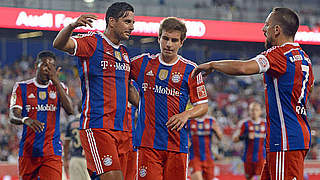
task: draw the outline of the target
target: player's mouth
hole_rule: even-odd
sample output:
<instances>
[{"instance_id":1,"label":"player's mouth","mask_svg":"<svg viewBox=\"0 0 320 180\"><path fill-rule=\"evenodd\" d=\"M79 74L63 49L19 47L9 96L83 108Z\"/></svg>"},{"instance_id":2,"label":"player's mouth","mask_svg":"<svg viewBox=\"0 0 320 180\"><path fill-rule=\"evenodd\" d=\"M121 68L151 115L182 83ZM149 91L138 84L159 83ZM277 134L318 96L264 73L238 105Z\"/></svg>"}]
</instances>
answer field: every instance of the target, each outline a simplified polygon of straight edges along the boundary
<instances>
[{"instance_id":1,"label":"player's mouth","mask_svg":"<svg viewBox=\"0 0 320 180\"><path fill-rule=\"evenodd\" d=\"M169 49L167 49L162 50L166 53L172 53L174 51Z\"/></svg>"}]
</instances>

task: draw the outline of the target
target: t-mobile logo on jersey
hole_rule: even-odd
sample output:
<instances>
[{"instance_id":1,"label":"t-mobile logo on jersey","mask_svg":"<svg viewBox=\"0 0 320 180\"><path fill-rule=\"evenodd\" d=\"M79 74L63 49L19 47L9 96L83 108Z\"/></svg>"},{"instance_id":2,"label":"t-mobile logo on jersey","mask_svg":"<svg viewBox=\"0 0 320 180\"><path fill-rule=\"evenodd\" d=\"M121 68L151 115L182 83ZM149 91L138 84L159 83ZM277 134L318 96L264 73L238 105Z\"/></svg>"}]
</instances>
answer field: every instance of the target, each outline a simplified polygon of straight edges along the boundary
<instances>
[{"instance_id":1,"label":"t-mobile logo on jersey","mask_svg":"<svg viewBox=\"0 0 320 180\"><path fill-rule=\"evenodd\" d=\"M173 88L163 87L160 85L155 85L155 87L150 87L148 83L143 83L142 85L142 89L145 91L150 90L154 91L156 93L167 95L176 96L178 97L183 94L177 90Z\"/></svg>"},{"instance_id":2,"label":"t-mobile logo on jersey","mask_svg":"<svg viewBox=\"0 0 320 180\"><path fill-rule=\"evenodd\" d=\"M26 105L26 108L27 112L30 112L30 110L45 111L56 111L57 107L52 104L48 105L50 104L43 105L43 104L41 105L34 106L28 105Z\"/></svg>"},{"instance_id":3,"label":"t-mobile logo on jersey","mask_svg":"<svg viewBox=\"0 0 320 180\"><path fill-rule=\"evenodd\" d=\"M115 70L125 71L130 72L130 65L126 63L115 62L114 64L112 63L107 62L109 61L101 61L100 66L101 64L101 66L104 70L110 68L115 68Z\"/></svg>"}]
</instances>

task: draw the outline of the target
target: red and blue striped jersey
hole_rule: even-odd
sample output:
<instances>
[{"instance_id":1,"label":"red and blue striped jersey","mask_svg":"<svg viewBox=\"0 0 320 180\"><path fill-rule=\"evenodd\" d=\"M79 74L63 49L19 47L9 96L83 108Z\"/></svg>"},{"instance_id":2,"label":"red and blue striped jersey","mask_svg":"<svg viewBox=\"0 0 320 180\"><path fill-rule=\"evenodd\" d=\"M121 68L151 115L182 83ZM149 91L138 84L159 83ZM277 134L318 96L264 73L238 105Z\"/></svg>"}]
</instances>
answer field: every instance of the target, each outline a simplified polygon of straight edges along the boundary
<instances>
[{"instance_id":1,"label":"red and blue striped jersey","mask_svg":"<svg viewBox=\"0 0 320 180\"><path fill-rule=\"evenodd\" d=\"M266 122L262 119L261 118L259 122L255 122L251 119L247 119L240 122L240 132L239 136L243 136L245 137L244 141L245 145L244 153L242 159L245 162L263 162L266 157L265 141L266 133Z\"/></svg>"},{"instance_id":2,"label":"red and blue striped jersey","mask_svg":"<svg viewBox=\"0 0 320 180\"><path fill-rule=\"evenodd\" d=\"M311 61L305 52L301 48L298 43L286 43L280 46L274 46L256 57L261 72L264 72L265 94L265 98L267 118L267 130L266 145L267 151L273 152L290 150L309 149L311 140L310 128L307 119L307 110L306 104L310 90L314 82L314 78Z\"/></svg>"},{"instance_id":3,"label":"red and blue striped jersey","mask_svg":"<svg viewBox=\"0 0 320 180\"><path fill-rule=\"evenodd\" d=\"M179 56L175 62L171 64L164 63L159 54L155 55L143 54L132 59L131 64L131 71L130 75L132 79L136 81L140 90L140 103L138 119L136 127L136 133L134 141L135 146L148 147L160 150L163 150L188 153L188 140L187 129L183 128L179 131L172 131L167 128L166 123L173 115L184 112L189 99L194 105L208 102L206 90L201 74L195 78L191 78L192 71L196 66L196 64Z\"/></svg>"},{"instance_id":4,"label":"red and blue striped jersey","mask_svg":"<svg viewBox=\"0 0 320 180\"><path fill-rule=\"evenodd\" d=\"M200 161L210 160L214 160L214 155L211 149L212 149L212 138L214 134L214 132L213 125L216 123L214 118L213 117L205 116L204 117L197 119L188 120L188 128L189 136L191 141L191 145L189 151L190 160L194 159L196 158L202 160Z\"/></svg>"},{"instance_id":5,"label":"red and blue striped jersey","mask_svg":"<svg viewBox=\"0 0 320 180\"><path fill-rule=\"evenodd\" d=\"M131 129L131 123L128 119L127 109L128 101L128 82L130 70L130 63L127 51L125 46L113 44L103 33L99 32L95 33L91 32L90 33L73 37L75 44L74 56L75 54L78 58L78 70L81 81L82 97L82 108L83 110L80 119L80 129L94 128L115 129L113 130L127 131Z\"/></svg>"},{"instance_id":6,"label":"red and blue striped jersey","mask_svg":"<svg viewBox=\"0 0 320 180\"><path fill-rule=\"evenodd\" d=\"M50 80L48 85L41 85L36 82L35 78L29 80L21 82L17 82L14 86L11 98L10 108L20 108L22 111L22 117L30 117L31 119L35 119L45 124L43 131L39 133L34 131L29 127L27 125L23 125L23 131L20 143L19 156L30 157L40 157L53 155L57 155L61 156L62 152L62 147L60 137L60 101L57 92L56 88ZM65 89L68 94L66 86L61 83Z\"/></svg>"}]
</instances>

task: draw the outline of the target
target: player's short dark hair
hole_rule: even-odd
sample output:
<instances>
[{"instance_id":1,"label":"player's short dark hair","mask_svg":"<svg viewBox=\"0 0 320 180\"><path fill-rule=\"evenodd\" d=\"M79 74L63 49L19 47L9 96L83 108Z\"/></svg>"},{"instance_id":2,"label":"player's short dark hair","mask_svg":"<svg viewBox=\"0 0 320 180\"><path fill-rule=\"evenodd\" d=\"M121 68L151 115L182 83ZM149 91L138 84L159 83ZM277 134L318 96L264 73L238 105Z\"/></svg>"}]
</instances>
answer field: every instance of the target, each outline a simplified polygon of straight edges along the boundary
<instances>
[{"instance_id":1,"label":"player's short dark hair","mask_svg":"<svg viewBox=\"0 0 320 180\"><path fill-rule=\"evenodd\" d=\"M44 50L42 51L37 54L36 63L40 63L43 58L50 57L54 59L55 61L56 59L56 57L54 53L48 50Z\"/></svg>"},{"instance_id":2,"label":"player's short dark hair","mask_svg":"<svg viewBox=\"0 0 320 180\"><path fill-rule=\"evenodd\" d=\"M184 22L175 17L169 17L162 20L159 29L159 37L161 37L162 33L163 30L167 31L171 31L176 30L181 32L181 34L180 38L182 42L186 37L186 34L187 30L186 26Z\"/></svg>"},{"instance_id":3,"label":"player's short dark hair","mask_svg":"<svg viewBox=\"0 0 320 180\"><path fill-rule=\"evenodd\" d=\"M128 15L127 11L131 11L134 12L134 10L133 6L126 2L118 2L114 3L107 9L105 19L106 23L106 27L108 27L109 19L111 17L115 18L117 20L122 17L126 17Z\"/></svg>"},{"instance_id":4,"label":"player's short dark hair","mask_svg":"<svg viewBox=\"0 0 320 180\"><path fill-rule=\"evenodd\" d=\"M293 37L294 37L299 27L299 18L297 14L292 10L288 8L276 7L271 11L274 13L273 19L275 24L276 23L279 24L283 31L283 32L286 36Z\"/></svg>"}]
</instances>

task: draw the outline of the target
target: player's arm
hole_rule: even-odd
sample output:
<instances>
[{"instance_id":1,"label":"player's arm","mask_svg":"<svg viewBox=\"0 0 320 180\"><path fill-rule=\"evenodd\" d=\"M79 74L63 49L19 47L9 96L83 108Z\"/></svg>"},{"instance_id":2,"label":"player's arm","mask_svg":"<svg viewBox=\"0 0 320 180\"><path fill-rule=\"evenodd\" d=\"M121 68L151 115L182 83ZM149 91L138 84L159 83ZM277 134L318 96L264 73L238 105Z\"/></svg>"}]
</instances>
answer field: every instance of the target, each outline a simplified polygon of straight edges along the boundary
<instances>
[{"instance_id":1,"label":"player's arm","mask_svg":"<svg viewBox=\"0 0 320 180\"><path fill-rule=\"evenodd\" d=\"M129 80L128 87L129 87L128 98L128 99L131 104L137 108L139 107L139 101L140 99L139 94L137 90L132 84Z\"/></svg>"},{"instance_id":2,"label":"player's arm","mask_svg":"<svg viewBox=\"0 0 320 180\"><path fill-rule=\"evenodd\" d=\"M74 113L74 112L71 99L67 94L65 90L62 86L60 81L57 75L61 68L59 67L57 71L54 66L51 64L49 64L48 67L49 73L49 77L51 81L52 81L55 86L57 90L58 95L60 99L62 106L68 115L70 115Z\"/></svg>"},{"instance_id":3,"label":"player's arm","mask_svg":"<svg viewBox=\"0 0 320 180\"><path fill-rule=\"evenodd\" d=\"M190 119L196 118L202 116L206 114L208 110L208 103L206 102L204 103L198 104L187 110L181 113L175 115L170 118L166 124L166 126L172 130L175 130L179 131L183 128L189 118Z\"/></svg>"},{"instance_id":4,"label":"player's arm","mask_svg":"<svg viewBox=\"0 0 320 180\"><path fill-rule=\"evenodd\" d=\"M244 123L243 121L240 121L238 125L238 127L236 131L233 135L232 137L232 141L235 142L235 143L245 139L245 130L246 132L245 128Z\"/></svg>"},{"instance_id":5,"label":"player's arm","mask_svg":"<svg viewBox=\"0 0 320 180\"><path fill-rule=\"evenodd\" d=\"M23 117L22 114L22 110L19 108L13 107L15 108L10 108L10 122L13 124L20 125L25 124L30 127L33 131L38 132L42 132L44 128L44 123L41 123L40 121L32 119L29 117Z\"/></svg>"},{"instance_id":6,"label":"player's arm","mask_svg":"<svg viewBox=\"0 0 320 180\"><path fill-rule=\"evenodd\" d=\"M91 28L92 26L92 22L97 19L97 16L90 14L85 14L78 17L78 18L75 22L71 23L65 27L60 31L56 37L53 42L53 47L60 50L67 52L71 54L74 54L75 44L71 37L73 30L77 28L77 27L89 25Z\"/></svg>"},{"instance_id":7,"label":"player's arm","mask_svg":"<svg viewBox=\"0 0 320 180\"><path fill-rule=\"evenodd\" d=\"M219 141L221 141L223 136L222 132L218 124L217 123L213 123L213 124L212 128Z\"/></svg>"},{"instance_id":8,"label":"player's arm","mask_svg":"<svg viewBox=\"0 0 320 180\"><path fill-rule=\"evenodd\" d=\"M193 72L192 77L194 77L200 73L200 72L204 72L204 76L205 76L213 72L214 70L222 72L226 74L233 75L246 75L257 74L261 71L259 65L255 59L251 59L249 60L228 60L212 61L199 65Z\"/></svg>"},{"instance_id":9,"label":"player's arm","mask_svg":"<svg viewBox=\"0 0 320 180\"><path fill-rule=\"evenodd\" d=\"M235 142L235 143L240 141L240 130L239 129L237 130L236 131L232 137L232 141Z\"/></svg>"},{"instance_id":10,"label":"player's arm","mask_svg":"<svg viewBox=\"0 0 320 180\"><path fill-rule=\"evenodd\" d=\"M68 175L69 169L69 148L71 140L69 137L65 137L63 147L64 154L63 159L64 166L65 172L67 174L67 178L69 174Z\"/></svg>"}]
</instances>

